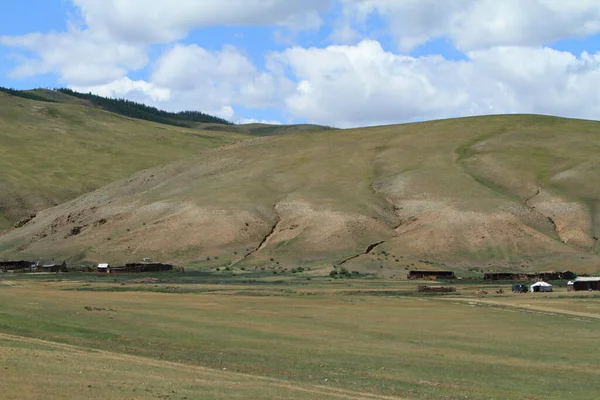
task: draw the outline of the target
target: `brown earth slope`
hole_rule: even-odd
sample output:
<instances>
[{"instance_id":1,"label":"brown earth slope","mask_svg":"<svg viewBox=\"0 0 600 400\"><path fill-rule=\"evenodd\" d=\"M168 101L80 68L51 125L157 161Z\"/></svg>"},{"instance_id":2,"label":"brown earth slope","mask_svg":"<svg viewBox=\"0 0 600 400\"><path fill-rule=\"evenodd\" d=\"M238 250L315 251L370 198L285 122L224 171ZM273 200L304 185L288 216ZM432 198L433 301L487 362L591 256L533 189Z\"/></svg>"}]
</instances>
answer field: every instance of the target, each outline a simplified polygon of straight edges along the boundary
<instances>
[{"instance_id":1,"label":"brown earth slope","mask_svg":"<svg viewBox=\"0 0 600 400\"><path fill-rule=\"evenodd\" d=\"M286 265L319 265L343 262L348 268L391 273L410 267L445 267L466 273L467 269L544 269L567 268L582 272L600 270L598 251L600 189L597 172L600 168L600 123L531 115L513 115L470 118L342 131L328 131L253 139L206 152L194 158L145 171L43 212L25 226L0 236L0 256L31 257L51 255L91 261L128 261L144 257L205 267L235 263L240 266L276 262Z\"/></svg>"}]
</instances>

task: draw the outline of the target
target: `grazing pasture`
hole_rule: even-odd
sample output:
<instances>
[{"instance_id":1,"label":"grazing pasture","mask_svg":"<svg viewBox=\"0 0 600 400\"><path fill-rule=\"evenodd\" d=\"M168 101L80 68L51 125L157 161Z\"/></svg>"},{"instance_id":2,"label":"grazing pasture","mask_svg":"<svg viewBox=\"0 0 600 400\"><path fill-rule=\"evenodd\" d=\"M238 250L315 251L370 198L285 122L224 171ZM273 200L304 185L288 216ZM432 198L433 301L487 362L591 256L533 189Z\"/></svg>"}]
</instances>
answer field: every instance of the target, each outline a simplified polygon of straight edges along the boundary
<instances>
[{"instance_id":1,"label":"grazing pasture","mask_svg":"<svg viewBox=\"0 0 600 400\"><path fill-rule=\"evenodd\" d=\"M212 283L180 283L170 276L160 275L144 284L124 276L116 278L53 276L22 277L5 274L0 279L0 392L5 399L113 398L210 399L284 398L305 399L588 399L597 396L600 374L598 363L600 324L600 297L587 293L568 293L561 287L554 293L512 294L506 284L505 294L477 295L481 288L492 294L500 285L456 285L458 292L446 294L417 293L417 282L369 280L330 281L326 279L277 281L206 280Z\"/></svg>"}]
</instances>

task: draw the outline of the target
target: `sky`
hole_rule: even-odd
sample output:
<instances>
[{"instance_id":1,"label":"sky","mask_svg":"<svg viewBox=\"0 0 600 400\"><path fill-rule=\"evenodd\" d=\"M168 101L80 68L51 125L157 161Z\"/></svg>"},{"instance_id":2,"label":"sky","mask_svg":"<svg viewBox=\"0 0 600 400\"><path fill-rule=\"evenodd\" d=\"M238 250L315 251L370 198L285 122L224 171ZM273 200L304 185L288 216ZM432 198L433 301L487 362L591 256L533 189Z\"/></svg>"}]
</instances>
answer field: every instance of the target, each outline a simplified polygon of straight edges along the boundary
<instances>
[{"instance_id":1,"label":"sky","mask_svg":"<svg viewBox=\"0 0 600 400\"><path fill-rule=\"evenodd\" d=\"M313 123L345 128L475 115L514 113L534 113L600 120L600 0L140 0L3 0L0 15L0 86L19 89L65 87L110 97L127 98L171 111L198 110L236 122Z\"/></svg>"}]
</instances>

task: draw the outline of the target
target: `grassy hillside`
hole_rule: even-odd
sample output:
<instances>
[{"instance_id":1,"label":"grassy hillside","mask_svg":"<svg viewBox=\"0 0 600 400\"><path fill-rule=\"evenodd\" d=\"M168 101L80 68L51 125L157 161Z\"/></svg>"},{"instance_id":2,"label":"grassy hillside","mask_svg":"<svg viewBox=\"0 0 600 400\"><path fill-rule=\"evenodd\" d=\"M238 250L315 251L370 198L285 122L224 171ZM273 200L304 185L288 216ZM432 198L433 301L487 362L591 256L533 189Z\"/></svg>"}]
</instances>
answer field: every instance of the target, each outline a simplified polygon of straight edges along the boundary
<instances>
[{"instance_id":1,"label":"grassy hillside","mask_svg":"<svg viewBox=\"0 0 600 400\"><path fill-rule=\"evenodd\" d=\"M190 112L170 113L140 104L123 100L110 99L99 96L75 92L68 89L51 90L47 89L37 89L22 91L0 88L0 90L13 95L42 101L84 105L103 109L130 117L171 125L180 126L202 130L222 132L230 132L255 136L270 136L322 130L334 128L311 124L276 125L259 123L243 124L233 124L225 120L197 112Z\"/></svg>"},{"instance_id":2,"label":"grassy hillside","mask_svg":"<svg viewBox=\"0 0 600 400\"><path fill-rule=\"evenodd\" d=\"M465 276L480 270L575 268L578 272L595 271L600 267L598 249L600 192L596 184L600 157L600 123L531 115L515 115L471 118L343 131L326 131L255 139L205 153L198 157L139 173L68 203L42 213L28 225L0 237L0 248L6 254L22 257L47 254L93 261L104 260L119 261L149 257L207 268L269 264L316 266L342 264L348 268L389 276L409 268L450 268ZM82 233L69 235L75 226Z\"/></svg>"},{"instance_id":3,"label":"grassy hillside","mask_svg":"<svg viewBox=\"0 0 600 400\"><path fill-rule=\"evenodd\" d=\"M28 214L71 199L140 170L186 157L207 149L234 142L244 137L238 134L199 131L135 120L79 104L34 101L1 93L0 100L0 231ZM63 97L54 101L66 101Z\"/></svg>"},{"instance_id":4,"label":"grassy hillside","mask_svg":"<svg viewBox=\"0 0 600 400\"><path fill-rule=\"evenodd\" d=\"M187 127L191 127L195 123L216 123L226 125L231 125L231 123L223 119L197 111L168 112L140 103L124 99L107 98L90 93L81 93L65 88L60 89L56 89L57 92L82 100L86 101L95 106L111 112L133 118L141 119L164 124Z\"/></svg>"}]
</instances>

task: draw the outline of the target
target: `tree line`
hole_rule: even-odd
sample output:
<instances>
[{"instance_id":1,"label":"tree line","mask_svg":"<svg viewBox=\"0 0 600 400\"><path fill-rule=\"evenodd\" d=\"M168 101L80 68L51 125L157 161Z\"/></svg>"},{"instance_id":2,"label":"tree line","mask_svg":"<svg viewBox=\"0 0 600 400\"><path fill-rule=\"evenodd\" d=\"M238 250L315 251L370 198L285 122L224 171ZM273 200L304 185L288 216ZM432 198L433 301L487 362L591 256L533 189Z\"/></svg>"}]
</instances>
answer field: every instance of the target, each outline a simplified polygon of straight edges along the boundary
<instances>
[{"instance_id":1,"label":"tree line","mask_svg":"<svg viewBox=\"0 0 600 400\"><path fill-rule=\"evenodd\" d=\"M95 106L110 112L129 117L139 119L165 124L186 127L192 127L196 123L211 123L233 125L232 123L224 119L197 111L184 111L175 113L165 111L140 103L124 99L115 99L107 98L89 93L80 93L67 88L59 88L54 90L61 93L86 100ZM2 87L0 87L0 91L16 97L45 102L57 103L57 101L31 91L18 90Z\"/></svg>"},{"instance_id":2,"label":"tree line","mask_svg":"<svg viewBox=\"0 0 600 400\"><path fill-rule=\"evenodd\" d=\"M0 92L3 92L13 96L27 99L32 100L48 102L56 103L56 101L51 99L46 98L37 94L27 91L18 90L2 87L0 87Z\"/></svg>"},{"instance_id":3,"label":"tree line","mask_svg":"<svg viewBox=\"0 0 600 400\"><path fill-rule=\"evenodd\" d=\"M80 93L67 88L60 88L55 90L65 94L89 101L94 105L108 111L133 118L142 119L165 124L187 127L191 126L195 123L214 123L231 125L232 123L224 119L197 111L184 111L175 113L165 111L140 103L124 99L115 99L107 98L89 93Z\"/></svg>"}]
</instances>

